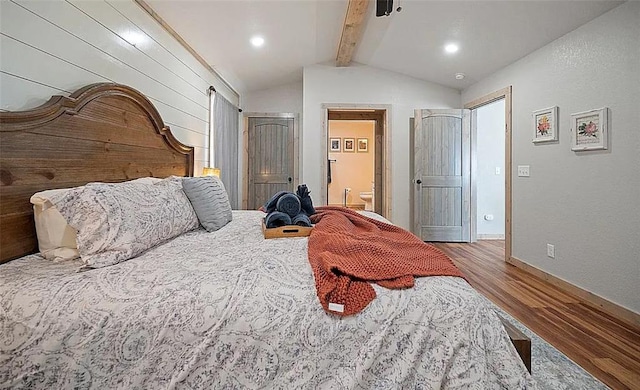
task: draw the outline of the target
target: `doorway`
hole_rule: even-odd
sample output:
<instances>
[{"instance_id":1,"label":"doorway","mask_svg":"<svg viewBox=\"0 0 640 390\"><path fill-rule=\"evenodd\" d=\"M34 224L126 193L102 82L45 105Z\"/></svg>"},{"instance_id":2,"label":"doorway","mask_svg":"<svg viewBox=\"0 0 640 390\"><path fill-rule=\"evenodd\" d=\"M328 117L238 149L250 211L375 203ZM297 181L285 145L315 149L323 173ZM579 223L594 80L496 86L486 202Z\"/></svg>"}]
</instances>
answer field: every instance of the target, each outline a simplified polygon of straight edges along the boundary
<instances>
[{"instance_id":1,"label":"doorway","mask_svg":"<svg viewBox=\"0 0 640 390\"><path fill-rule=\"evenodd\" d=\"M504 195L504 237L505 235L504 256L506 262L511 262L512 248L512 150L512 87L510 86L481 97L465 104L465 108L473 110L499 100L504 100ZM477 197L472 186L472 199L476 199ZM475 175L475 164L472 164L472 175ZM472 202L472 210L475 210L476 202Z\"/></svg>"},{"instance_id":2,"label":"doorway","mask_svg":"<svg viewBox=\"0 0 640 390\"><path fill-rule=\"evenodd\" d=\"M475 189L475 209L474 213L476 222L474 231L477 239L482 240L490 239L497 240L505 240L505 185L504 181L505 163L505 117L504 113L505 99L503 98L471 110L472 124L472 155L474 156L472 164L472 178Z\"/></svg>"},{"instance_id":3,"label":"doorway","mask_svg":"<svg viewBox=\"0 0 640 390\"><path fill-rule=\"evenodd\" d=\"M329 206L341 206L359 210L374 211L375 197L375 132L376 122L372 120L330 120L328 125L329 143L327 182L327 197Z\"/></svg>"},{"instance_id":4,"label":"doorway","mask_svg":"<svg viewBox=\"0 0 640 390\"><path fill-rule=\"evenodd\" d=\"M345 107L322 105L325 112L325 131L326 141L325 145L324 174L321 191L324 204L347 206L360 209L368 209L388 218L390 213L389 184L390 149L388 133L388 107L383 105L361 107L351 106ZM360 163L367 164L367 170ZM371 193L370 199L367 193Z\"/></svg>"},{"instance_id":5,"label":"doorway","mask_svg":"<svg viewBox=\"0 0 640 390\"><path fill-rule=\"evenodd\" d=\"M512 211L511 185L512 181L512 139L511 135L512 121L511 115L512 99L512 87L509 86L467 103L464 108L472 111L497 101L503 100L504 132L503 144L504 156L504 170L500 172L504 177L504 235L505 261L510 262L512 251L512 223L511 219ZM476 181L478 160L477 153L477 138L474 134L471 138L471 179L470 214L471 242L475 242L477 238L477 228L478 210L477 201L478 197ZM414 192L414 208L412 212L414 233L419 235L422 222L418 216L421 207L418 203L418 198ZM416 117L411 123L412 134L411 145L411 150L415 149L415 130L419 125ZM417 187L424 181L416 175L412 184ZM418 170L414 161L410 168L414 173ZM446 152L446 147L441 150Z\"/></svg>"}]
</instances>

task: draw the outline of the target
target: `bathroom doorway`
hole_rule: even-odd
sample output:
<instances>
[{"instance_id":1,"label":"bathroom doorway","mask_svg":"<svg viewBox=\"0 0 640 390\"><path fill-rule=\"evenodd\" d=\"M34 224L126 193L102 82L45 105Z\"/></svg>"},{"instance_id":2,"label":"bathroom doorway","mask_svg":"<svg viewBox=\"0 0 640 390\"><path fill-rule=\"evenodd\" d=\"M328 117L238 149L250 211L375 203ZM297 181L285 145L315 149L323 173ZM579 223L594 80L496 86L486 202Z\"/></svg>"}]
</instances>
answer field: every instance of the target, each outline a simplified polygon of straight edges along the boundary
<instances>
[{"instance_id":1,"label":"bathroom doorway","mask_svg":"<svg viewBox=\"0 0 640 390\"><path fill-rule=\"evenodd\" d=\"M473 203L476 217L475 235L478 240L505 240L505 234L505 121L505 97L471 110L471 128L473 141L472 152L473 157L472 172L475 184L475 199Z\"/></svg>"},{"instance_id":2,"label":"bathroom doorway","mask_svg":"<svg viewBox=\"0 0 640 390\"><path fill-rule=\"evenodd\" d=\"M327 109L327 164L326 197L328 205L348 207L354 209L374 211L381 215L385 215L384 182L385 116L386 110L376 109Z\"/></svg>"}]
</instances>

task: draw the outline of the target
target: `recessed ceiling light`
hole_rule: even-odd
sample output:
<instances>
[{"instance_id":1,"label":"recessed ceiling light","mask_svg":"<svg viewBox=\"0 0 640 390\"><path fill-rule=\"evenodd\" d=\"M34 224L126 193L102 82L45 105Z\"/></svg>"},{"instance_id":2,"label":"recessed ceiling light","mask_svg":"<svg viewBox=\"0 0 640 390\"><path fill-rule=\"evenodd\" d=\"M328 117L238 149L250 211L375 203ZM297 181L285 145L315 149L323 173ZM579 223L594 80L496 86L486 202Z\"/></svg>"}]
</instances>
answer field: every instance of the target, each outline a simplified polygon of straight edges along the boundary
<instances>
[{"instance_id":1,"label":"recessed ceiling light","mask_svg":"<svg viewBox=\"0 0 640 390\"><path fill-rule=\"evenodd\" d=\"M263 37L259 36L253 36L250 41L253 46L257 47L261 47L264 43L265 41Z\"/></svg>"},{"instance_id":2,"label":"recessed ceiling light","mask_svg":"<svg viewBox=\"0 0 640 390\"><path fill-rule=\"evenodd\" d=\"M455 75L455 79L457 80L461 80L465 78L465 74L463 73L456 73Z\"/></svg>"},{"instance_id":3,"label":"recessed ceiling light","mask_svg":"<svg viewBox=\"0 0 640 390\"><path fill-rule=\"evenodd\" d=\"M450 44L445 45L445 51L448 53L455 53L459 50L459 46L457 44L453 43L448 43Z\"/></svg>"}]
</instances>

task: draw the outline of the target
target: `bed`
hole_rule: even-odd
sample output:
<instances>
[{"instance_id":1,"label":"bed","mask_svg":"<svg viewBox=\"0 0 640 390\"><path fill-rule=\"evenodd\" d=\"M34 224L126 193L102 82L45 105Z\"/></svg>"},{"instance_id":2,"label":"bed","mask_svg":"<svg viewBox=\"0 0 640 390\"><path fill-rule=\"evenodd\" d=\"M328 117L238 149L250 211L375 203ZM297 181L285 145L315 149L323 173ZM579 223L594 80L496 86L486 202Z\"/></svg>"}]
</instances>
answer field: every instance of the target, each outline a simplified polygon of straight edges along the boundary
<instances>
[{"instance_id":1,"label":"bed","mask_svg":"<svg viewBox=\"0 0 640 390\"><path fill-rule=\"evenodd\" d=\"M193 150L174 139L151 103L140 92L118 84L94 84L66 97L55 97L41 107L26 112L0 113L1 210L0 291L0 388L145 388L212 388L341 389L536 388L492 308L463 278L441 276L418 278L412 289L390 290L374 285L377 297L359 314L345 317L330 315L319 304L307 255L308 237L265 240L261 231L261 211L234 211L231 222L214 232L194 228L119 264L78 272L78 261L51 262L39 255L29 197L39 191L83 185L91 181L120 182L143 177L193 176Z\"/></svg>"}]
</instances>

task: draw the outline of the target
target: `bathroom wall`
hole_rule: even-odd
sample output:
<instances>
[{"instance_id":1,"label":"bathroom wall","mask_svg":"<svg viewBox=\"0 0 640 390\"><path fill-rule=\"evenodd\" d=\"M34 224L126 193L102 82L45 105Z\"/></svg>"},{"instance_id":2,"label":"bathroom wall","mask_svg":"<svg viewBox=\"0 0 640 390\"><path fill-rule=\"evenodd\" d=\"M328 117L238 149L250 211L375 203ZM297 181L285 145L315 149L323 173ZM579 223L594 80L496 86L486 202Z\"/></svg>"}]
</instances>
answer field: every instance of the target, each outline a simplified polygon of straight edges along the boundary
<instances>
[{"instance_id":1,"label":"bathroom wall","mask_svg":"<svg viewBox=\"0 0 640 390\"><path fill-rule=\"evenodd\" d=\"M375 121L346 121L330 120L329 125L329 138L341 137L341 152L329 153L329 159L337 160L331 164L332 183L328 185L328 205L343 205L345 187L350 187L351 191L347 196L347 206L364 208L365 202L360 198L359 193L372 191L372 184L374 180L374 159L375 155L374 142ZM344 138L355 138L355 152L344 152ZM368 138L368 152L357 152L357 138Z\"/></svg>"}]
</instances>

